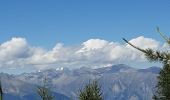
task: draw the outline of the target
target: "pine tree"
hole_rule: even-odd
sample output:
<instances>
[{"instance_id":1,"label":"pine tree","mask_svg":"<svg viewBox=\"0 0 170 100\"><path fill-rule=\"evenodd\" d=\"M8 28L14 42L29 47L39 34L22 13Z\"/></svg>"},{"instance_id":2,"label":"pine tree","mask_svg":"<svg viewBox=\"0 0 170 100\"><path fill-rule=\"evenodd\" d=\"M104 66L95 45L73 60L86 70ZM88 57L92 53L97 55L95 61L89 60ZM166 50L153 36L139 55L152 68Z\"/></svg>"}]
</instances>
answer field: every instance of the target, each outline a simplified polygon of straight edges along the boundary
<instances>
[{"instance_id":1,"label":"pine tree","mask_svg":"<svg viewBox=\"0 0 170 100\"><path fill-rule=\"evenodd\" d=\"M90 82L85 86L83 90L80 90L79 99L80 100L104 100L102 96L101 88L98 84L97 80L94 80L96 81Z\"/></svg>"},{"instance_id":2,"label":"pine tree","mask_svg":"<svg viewBox=\"0 0 170 100\"><path fill-rule=\"evenodd\" d=\"M3 94L1 81L0 82L0 100L3 100Z\"/></svg>"},{"instance_id":3,"label":"pine tree","mask_svg":"<svg viewBox=\"0 0 170 100\"><path fill-rule=\"evenodd\" d=\"M147 59L152 62L160 62L164 65L163 66L157 78L158 80L158 82L156 86L156 91L153 97L154 100L170 100L170 52L166 51L158 51L151 49L141 49L141 48L134 45L129 42L125 39L123 38L124 41L133 47L140 51L144 53ZM161 32L160 31L158 27L157 30L166 42L170 45L170 39L165 35Z\"/></svg>"},{"instance_id":4,"label":"pine tree","mask_svg":"<svg viewBox=\"0 0 170 100\"><path fill-rule=\"evenodd\" d=\"M47 78L45 78L43 82L43 86L38 86L38 88L37 92L39 96L40 96L42 100L54 100L54 96L52 95L51 91L48 87L48 85Z\"/></svg>"}]
</instances>

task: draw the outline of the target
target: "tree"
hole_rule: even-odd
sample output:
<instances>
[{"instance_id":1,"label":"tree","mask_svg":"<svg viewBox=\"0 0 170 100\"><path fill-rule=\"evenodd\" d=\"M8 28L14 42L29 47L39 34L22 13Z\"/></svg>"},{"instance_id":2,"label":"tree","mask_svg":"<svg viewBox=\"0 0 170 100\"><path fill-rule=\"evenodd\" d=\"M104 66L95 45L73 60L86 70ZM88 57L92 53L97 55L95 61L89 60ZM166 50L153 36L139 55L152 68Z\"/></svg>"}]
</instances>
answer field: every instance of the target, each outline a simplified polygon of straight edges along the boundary
<instances>
[{"instance_id":1,"label":"tree","mask_svg":"<svg viewBox=\"0 0 170 100\"><path fill-rule=\"evenodd\" d=\"M3 94L1 81L0 82L0 100L3 100Z\"/></svg>"},{"instance_id":2,"label":"tree","mask_svg":"<svg viewBox=\"0 0 170 100\"><path fill-rule=\"evenodd\" d=\"M51 91L48 87L48 86L47 82L48 84L47 79L46 77L43 81L43 86L38 86L38 88L37 92L39 96L40 96L42 100L54 100L54 96L52 95Z\"/></svg>"},{"instance_id":3,"label":"tree","mask_svg":"<svg viewBox=\"0 0 170 100\"><path fill-rule=\"evenodd\" d=\"M98 84L97 80L96 80L92 82L90 82L85 86L83 90L80 90L79 99L80 100L103 100L101 89L101 88Z\"/></svg>"},{"instance_id":4,"label":"tree","mask_svg":"<svg viewBox=\"0 0 170 100\"><path fill-rule=\"evenodd\" d=\"M124 41L133 47L140 51L144 53L147 59L151 62L160 62L164 65L163 66L157 78L158 80L158 82L156 86L156 91L153 97L154 100L170 100L170 52L166 51L159 51L148 48L149 49L141 49L141 48L134 45L129 42L125 39L123 38ZM170 45L170 40L166 35L161 32L160 31L158 27L157 29L158 33L160 33L160 34L167 43L168 44Z\"/></svg>"}]
</instances>

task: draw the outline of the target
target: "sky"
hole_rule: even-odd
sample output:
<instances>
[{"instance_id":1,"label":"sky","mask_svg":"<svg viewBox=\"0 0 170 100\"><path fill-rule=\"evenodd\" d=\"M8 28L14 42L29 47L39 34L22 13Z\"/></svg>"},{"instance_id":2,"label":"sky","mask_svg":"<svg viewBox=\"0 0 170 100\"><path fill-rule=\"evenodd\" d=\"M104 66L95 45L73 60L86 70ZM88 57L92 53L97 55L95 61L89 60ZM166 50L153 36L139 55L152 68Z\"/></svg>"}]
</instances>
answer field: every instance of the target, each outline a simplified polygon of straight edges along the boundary
<instances>
[{"instance_id":1,"label":"sky","mask_svg":"<svg viewBox=\"0 0 170 100\"><path fill-rule=\"evenodd\" d=\"M137 51L131 53L132 48L129 48L121 38L124 37L140 46L144 48L149 47L156 49L161 47L166 48L163 40L156 31L156 27L159 26L162 32L166 33L169 37L170 27L170 12L169 14L170 6L170 0L98 0L1 0L0 3L0 61L1 72L16 73L26 72L48 68L66 67L75 68L84 66L91 67L100 67L120 63L125 63L136 68L142 68L155 65L148 62L144 58L142 54ZM130 56L131 60L127 61L127 60ZM147 43L150 46L146 46ZM145 44L144 40L147 41Z\"/></svg>"}]
</instances>

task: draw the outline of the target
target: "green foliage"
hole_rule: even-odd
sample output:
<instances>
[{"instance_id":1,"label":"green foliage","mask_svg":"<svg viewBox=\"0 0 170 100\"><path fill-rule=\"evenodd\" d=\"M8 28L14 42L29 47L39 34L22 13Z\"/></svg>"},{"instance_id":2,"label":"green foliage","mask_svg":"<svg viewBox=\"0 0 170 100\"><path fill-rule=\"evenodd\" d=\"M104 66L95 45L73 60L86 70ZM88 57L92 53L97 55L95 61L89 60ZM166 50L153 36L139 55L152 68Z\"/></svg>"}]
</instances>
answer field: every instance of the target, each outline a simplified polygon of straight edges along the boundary
<instances>
[{"instance_id":1,"label":"green foliage","mask_svg":"<svg viewBox=\"0 0 170 100\"><path fill-rule=\"evenodd\" d=\"M157 100L170 100L170 65L168 64L164 64L163 68L162 69L159 74L158 79L159 80L156 87L157 87L157 89L155 97L157 97Z\"/></svg>"},{"instance_id":2,"label":"green foliage","mask_svg":"<svg viewBox=\"0 0 170 100\"><path fill-rule=\"evenodd\" d=\"M99 86L97 81L96 80L92 82L90 82L85 86L83 90L80 90L79 99L80 100L104 100L102 96L101 87Z\"/></svg>"},{"instance_id":3,"label":"green foliage","mask_svg":"<svg viewBox=\"0 0 170 100\"><path fill-rule=\"evenodd\" d=\"M158 80L158 82L156 86L156 92L153 97L154 100L170 100L170 52L166 51L160 52L161 51L157 51L150 49L142 49L139 47L135 46L129 42L125 39L123 38L124 41L133 47L140 51L144 53L147 59L152 62L161 62L163 65L163 67L160 72L157 78ZM160 34L167 43L168 44L170 45L170 40L166 35L161 32L160 31L158 27L157 30L159 34Z\"/></svg>"},{"instance_id":4,"label":"green foliage","mask_svg":"<svg viewBox=\"0 0 170 100\"><path fill-rule=\"evenodd\" d=\"M0 100L3 100L3 94L1 81L0 82Z\"/></svg>"},{"instance_id":5,"label":"green foliage","mask_svg":"<svg viewBox=\"0 0 170 100\"><path fill-rule=\"evenodd\" d=\"M151 49L147 49L144 51L146 51L145 55L147 59L151 62L160 62L164 64L169 63L170 55L170 53L166 52L167 51L162 52L158 51L155 51Z\"/></svg>"},{"instance_id":6,"label":"green foliage","mask_svg":"<svg viewBox=\"0 0 170 100\"><path fill-rule=\"evenodd\" d=\"M37 92L39 96L40 96L42 100L54 100L54 96L52 96L51 91L48 87L48 83L47 85L48 81L47 83L47 78L45 78L43 84L43 86L39 86Z\"/></svg>"}]
</instances>

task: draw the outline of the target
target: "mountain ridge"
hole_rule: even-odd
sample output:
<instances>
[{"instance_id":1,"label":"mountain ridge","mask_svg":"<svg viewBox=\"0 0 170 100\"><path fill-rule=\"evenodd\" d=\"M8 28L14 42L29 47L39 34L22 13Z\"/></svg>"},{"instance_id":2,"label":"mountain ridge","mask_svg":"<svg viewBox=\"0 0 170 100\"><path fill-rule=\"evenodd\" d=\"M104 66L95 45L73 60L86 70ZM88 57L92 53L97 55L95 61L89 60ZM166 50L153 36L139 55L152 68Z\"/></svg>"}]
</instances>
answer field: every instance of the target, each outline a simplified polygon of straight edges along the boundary
<instances>
[{"instance_id":1,"label":"mountain ridge","mask_svg":"<svg viewBox=\"0 0 170 100\"><path fill-rule=\"evenodd\" d=\"M156 82L156 77L158 73L159 67L152 67L145 69L136 69L131 67L124 64L121 64L117 65L113 65L113 66L94 69L85 68L81 68L73 70L66 69L58 70L50 69L39 72L25 73L18 75L11 75L3 73L0 74L2 81L3 88L8 95L13 95L17 97L19 97L23 100L27 100L28 96L32 97L31 95L35 96L36 92L36 88L37 86L42 84L43 77L47 77L49 82L49 85L53 92L56 93L57 98L63 97L69 100L69 98L73 98L77 100L77 98L78 90L84 86L90 80L98 79L99 80L99 84L101 84L103 93L103 97L107 100L115 99L116 100L128 100L150 100L152 96ZM14 92L18 91L16 94Z\"/></svg>"}]
</instances>

